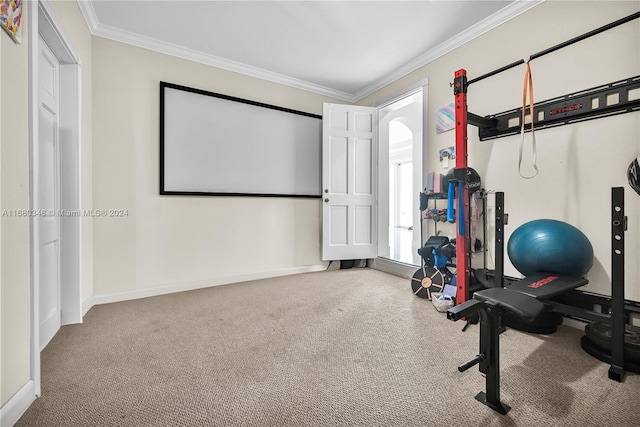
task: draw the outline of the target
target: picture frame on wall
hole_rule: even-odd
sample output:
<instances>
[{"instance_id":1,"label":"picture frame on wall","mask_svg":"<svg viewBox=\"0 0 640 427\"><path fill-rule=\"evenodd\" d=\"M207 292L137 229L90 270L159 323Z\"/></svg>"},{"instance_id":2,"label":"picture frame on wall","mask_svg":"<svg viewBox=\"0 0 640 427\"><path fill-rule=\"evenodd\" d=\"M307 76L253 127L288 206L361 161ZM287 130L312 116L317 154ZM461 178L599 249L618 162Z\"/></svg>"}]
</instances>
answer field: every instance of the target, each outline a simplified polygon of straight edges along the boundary
<instances>
[{"instance_id":1,"label":"picture frame on wall","mask_svg":"<svg viewBox=\"0 0 640 427\"><path fill-rule=\"evenodd\" d=\"M23 0L0 0L0 26L7 32L14 42L20 44L21 42L21 29Z\"/></svg>"},{"instance_id":2,"label":"picture frame on wall","mask_svg":"<svg viewBox=\"0 0 640 427\"><path fill-rule=\"evenodd\" d=\"M437 110L435 120L436 118L436 133L439 134L451 130L455 128L455 122L454 124L455 116L455 112L453 103L450 104Z\"/></svg>"}]
</instances>

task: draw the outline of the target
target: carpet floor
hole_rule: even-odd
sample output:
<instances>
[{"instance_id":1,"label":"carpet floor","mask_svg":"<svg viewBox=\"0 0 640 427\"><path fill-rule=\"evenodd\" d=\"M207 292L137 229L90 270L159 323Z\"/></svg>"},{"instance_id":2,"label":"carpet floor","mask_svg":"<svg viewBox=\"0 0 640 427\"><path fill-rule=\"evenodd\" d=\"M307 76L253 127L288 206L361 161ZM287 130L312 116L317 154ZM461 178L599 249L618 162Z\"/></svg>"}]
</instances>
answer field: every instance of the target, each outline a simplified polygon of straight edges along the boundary
<instances>
[{"instance_id":1,"label":"carpet floor","mask_svg":"<svg viewBox=\"0 0 640 427\"><path fill-rule=\"evenodd\" d=\"M42 352L42 393L18 422L17 426L458 426L640 426L640 376L628 373L622 384L607 379L608 366L580 350L581 331L564 326L549 336L529 334L509 329L501 335L502 400L513 408L505 417L474 400L474 396L484 388L484 379L475 367L461 374L456 367L478 353L478 325L473 325L461 333L463 322L450 322L429 301L413 296L409 281L374 270L360 268L296 275L227 285L143 299L95 306L86 314L83 324L64 326Z\"/></svg>"}]
</instances>

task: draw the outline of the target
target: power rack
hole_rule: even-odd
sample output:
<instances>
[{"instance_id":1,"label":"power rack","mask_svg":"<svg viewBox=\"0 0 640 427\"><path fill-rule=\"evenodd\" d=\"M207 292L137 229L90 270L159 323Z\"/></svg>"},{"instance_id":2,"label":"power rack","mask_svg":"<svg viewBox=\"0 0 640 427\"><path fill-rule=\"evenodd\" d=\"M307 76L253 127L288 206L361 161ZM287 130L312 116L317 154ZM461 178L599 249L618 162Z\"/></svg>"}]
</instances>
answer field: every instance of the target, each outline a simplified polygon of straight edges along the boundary
<instances>
[{"instance_id":1,"label":"power rack","mask_svg":"<svg viewBox=\"0 0 640 427\"><path fill-rule=\"evenodd\" d=\"M525 63L525 59L521 59L468 81L465 69L457 70L454 74L453 88L455 109L455 147L456 153L455 180L463 184L459 196L464 202L460 204L458 211L458 221L464 221L463 225L456 227L456 264L457 286L456 303L461 304L469 299L470 267L469 233L464 233L470 226L467 214L469 210L468 184L466 180L468 164L468 139L467 126L471 124L479 128L479 134L481 141L520 133L522 107L494 115L482 116L467 112L467 92L469 85ZM623 80L555 98L535 104L533 110L541 113L532 118L535 129L542 129L636 111L640 111L640 75ZM528 59L535 59L636 19L640 18L640 11L532 55ZM525 123L525 132L531 129L531 124Z\"/></svg>"}]
</instances>

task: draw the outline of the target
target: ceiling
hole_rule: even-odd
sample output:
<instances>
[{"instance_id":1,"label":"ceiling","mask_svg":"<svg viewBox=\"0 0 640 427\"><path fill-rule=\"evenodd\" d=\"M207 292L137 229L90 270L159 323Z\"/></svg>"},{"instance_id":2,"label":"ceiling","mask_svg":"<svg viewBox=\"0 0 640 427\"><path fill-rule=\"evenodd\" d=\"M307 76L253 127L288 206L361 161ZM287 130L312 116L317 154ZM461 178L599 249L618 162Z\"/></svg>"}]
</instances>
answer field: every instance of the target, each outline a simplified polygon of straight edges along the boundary
<instances>
[{"instance_id":1,"label":"ceiling","mask_svg":"<svg viewBox=\"0 0 640 427\"><path fill-rule=\"evenodd\" d=\"M538 4L540 0L490 1L438 1L424 0L402 1L169 1L156 0L134 1L78 0L79 5L92 34L154 50L347 101L355 102L485 32Z\"/></svg>"}]
</instances>

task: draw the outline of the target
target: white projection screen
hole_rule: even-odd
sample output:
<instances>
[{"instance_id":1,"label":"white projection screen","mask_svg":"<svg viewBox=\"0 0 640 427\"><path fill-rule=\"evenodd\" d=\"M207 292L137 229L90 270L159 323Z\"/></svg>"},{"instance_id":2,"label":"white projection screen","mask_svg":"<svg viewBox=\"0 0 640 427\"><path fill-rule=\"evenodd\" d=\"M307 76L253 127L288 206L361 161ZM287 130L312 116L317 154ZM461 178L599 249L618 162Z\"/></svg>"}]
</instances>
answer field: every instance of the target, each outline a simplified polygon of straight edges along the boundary
<instances>
[{"instance_id":1,"label":"white projection screen","mask_svg":"<svg viewBox=\"0 0 640 427\"><path fill-rule=\"evenodd\" d=\"M160 82L160 195L197 195L210 196L221 195L250 196L321 197L321 146L322 116L315 115L164 82Z\"/></svg>"}]
</instances>

